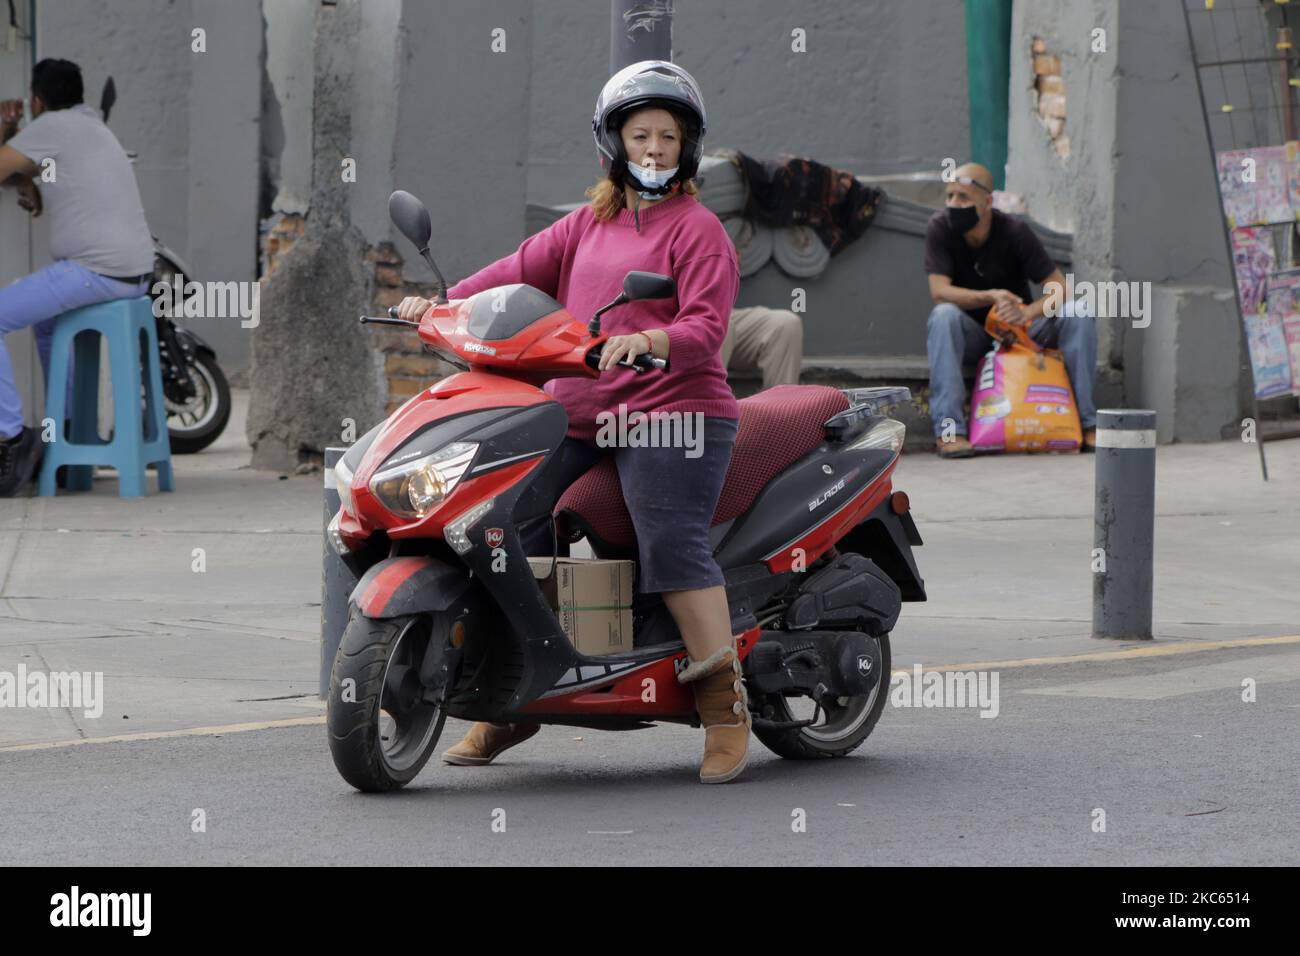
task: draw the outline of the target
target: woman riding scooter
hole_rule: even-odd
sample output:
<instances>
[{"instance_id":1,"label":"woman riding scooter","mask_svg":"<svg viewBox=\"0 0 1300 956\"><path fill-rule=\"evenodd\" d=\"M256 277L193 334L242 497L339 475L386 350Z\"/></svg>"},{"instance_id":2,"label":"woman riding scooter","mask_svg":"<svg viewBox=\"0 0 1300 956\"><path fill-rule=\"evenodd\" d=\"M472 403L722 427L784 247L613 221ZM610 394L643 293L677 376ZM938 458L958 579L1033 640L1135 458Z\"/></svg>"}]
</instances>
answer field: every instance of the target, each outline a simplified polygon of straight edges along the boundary
<instances>
[{"instance_id":1,"label":"woman riding scooter","mask_svg":"<svg viewBox=\"0 0 1300 956\"><path fill-rule=\"evenodd\" d=\"M690 660L677 679L692 686L706 741L699 779L707 784L733 780L745 768L751 723L720 569L712 556L707 535L728 468L740 412L719 355L740 280L735 250L717 217L698 202L695 182L707 124L699 85L684 69L663 61L642 61L620 71L605 84L597 100L592 130L605 177L586 193L592 201L522 243L518 250L447 290L451 299L463 299L484 289L525 282L560 301L573 315L590 315L617 296L629 269L668 274L677 282L676 300L630 303L602 319L609 334L600 357L600 380L555 379L545 388L569 413L568 436L548 467L557 469L567 486L612 450L638 543L638 590L660 594L678 626ZM605 450L594 443L600 413L617 415L621 403L629 412L703 415L702 455L688 457L684 448L628 446ZM539 731L539 724L479 724L442 756L449 764L482 765ZM614 364L647 352L672 362L669 373L637 375ZM419 320L431 302L410 296L398 308L402 319Z\"/></svg>"}]
</instances>

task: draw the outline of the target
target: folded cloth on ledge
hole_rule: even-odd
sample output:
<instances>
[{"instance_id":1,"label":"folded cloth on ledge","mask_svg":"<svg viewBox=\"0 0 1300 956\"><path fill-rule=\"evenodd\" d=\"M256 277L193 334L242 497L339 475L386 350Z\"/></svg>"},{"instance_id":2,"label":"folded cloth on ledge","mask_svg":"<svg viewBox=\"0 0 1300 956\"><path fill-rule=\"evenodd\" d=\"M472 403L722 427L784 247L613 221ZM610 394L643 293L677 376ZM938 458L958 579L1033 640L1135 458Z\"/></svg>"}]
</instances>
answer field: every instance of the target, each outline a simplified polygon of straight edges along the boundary
<instances>
[{"instance_id":1,"label":"folded cloth on ledge","mask_svg":"<svg viewBox=\"0 0 1300 956\"><path fill-rule=\"evenodd\" d=\"M885 195L883 191L860 182L851 172L838 170L805 158L782 155L777 160L759 161L733 150L717 152L732 157L744 175L748 197L743 216L758 224L776 228L790 226L808 226L815 232L832 256L860 236L872 222Z\"/></svg>"}]
</instances>

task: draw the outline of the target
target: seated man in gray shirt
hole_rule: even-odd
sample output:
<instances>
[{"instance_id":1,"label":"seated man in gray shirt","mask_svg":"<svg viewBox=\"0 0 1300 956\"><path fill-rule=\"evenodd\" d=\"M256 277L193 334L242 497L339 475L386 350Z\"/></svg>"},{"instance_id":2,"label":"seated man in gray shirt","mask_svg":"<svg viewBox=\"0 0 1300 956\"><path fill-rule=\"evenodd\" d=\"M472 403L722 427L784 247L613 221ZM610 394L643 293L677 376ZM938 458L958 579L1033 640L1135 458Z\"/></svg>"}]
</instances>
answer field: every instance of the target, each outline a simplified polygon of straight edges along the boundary
<instances>
[{"instance_id":1,"label":"seated man in gray shirt","mask_svg":"<svg viewBox=\"0 0 1300 956\"><path fill-rule=\"evenodd\" d=\"M6 333L32 326L43 370L48 379L51 340L58 315L90 304L147 294L153 271L153 245L132 168L124 150L93 109L83 104L83 82L78 66L66 60L45 59L34 65L31 86L31 121L20 133L16 128L22 112L21 100L0 102L0 184L19 186L22 207L39 216L43 204L50 214L49 251L55 262L0 289L0 496L14 496L32 477L42 455L36 431L24 426L24 410L3 338Z\"/></svg>"}]
</instances>

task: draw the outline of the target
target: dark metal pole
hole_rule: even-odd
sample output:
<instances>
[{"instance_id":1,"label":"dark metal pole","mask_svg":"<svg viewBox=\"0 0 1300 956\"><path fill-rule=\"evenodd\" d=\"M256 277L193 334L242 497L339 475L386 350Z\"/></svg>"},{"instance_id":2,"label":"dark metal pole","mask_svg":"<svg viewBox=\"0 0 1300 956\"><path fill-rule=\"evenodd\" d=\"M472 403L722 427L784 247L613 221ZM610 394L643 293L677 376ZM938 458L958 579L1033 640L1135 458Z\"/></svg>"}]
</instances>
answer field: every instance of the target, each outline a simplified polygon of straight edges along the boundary
<instances>
[{"instance_id":1,"label":"dark metal pole","mask_svg":"<svg viewBox=\"0 0 1300 956\"><path fill-rule=\"evenodd\" d=\"M328 694L333 663L347 620L349 595L356 582L356 578L333 550L324 532L322 538L323 548L321 590L321 649L319 683L319 695L323 700ZM349 449L342 447L329 447L324 452L324 476L323 531L340 508L340 498L337 490L334 466Z\"/></svg>"},{"instance_id":2,"label":"dark metal pole","mask_svg":"<svg viewBox=\"0 0 1300 956\"><path fill-rule=\"evenodd\" d=\"M646 60L672 61L672 0L611 0L610 76L632 63Z\"/></svg>"},{"instance_id":3,"label":"dark metal pole","mask_svg":"<svg viewBox=\"0 0 1300 956\"><path fill-rule=\"evenodd\" d=\"M1145 410L1098 410L1095 493L1095 525L1093 567L1093 637L1129 640L1152 640L1154 502L1156 442L1156 412Z\"/></svg>"}]
</instances>

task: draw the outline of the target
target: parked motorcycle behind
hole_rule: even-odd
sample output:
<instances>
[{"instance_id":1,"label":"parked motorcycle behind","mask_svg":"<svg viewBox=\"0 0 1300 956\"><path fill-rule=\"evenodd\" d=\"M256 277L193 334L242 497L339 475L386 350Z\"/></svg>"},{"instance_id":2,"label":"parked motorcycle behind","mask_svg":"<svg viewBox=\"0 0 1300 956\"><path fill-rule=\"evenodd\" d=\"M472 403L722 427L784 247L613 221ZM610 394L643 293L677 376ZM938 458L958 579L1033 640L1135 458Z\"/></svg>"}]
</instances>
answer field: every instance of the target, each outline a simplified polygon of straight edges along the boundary
<instances>
[{"instance_id":1,"label":"parked motorcycle behind","mask_svg":"<svg viewBox=\"0 0 1300 956\"><path fill-rule=\"evenodd\" d=\"M462 370L420 392L356 442L333 469L341 506L326 530L329 544L356 578L349 618L333 662L327 706L328 741L337 770L361 791L387 791L411 782L434 752L446 719L544 723L632 731L664 721L699 726L692 692L675 678L688 659L675 622L659 594L634 595L632 650L603 654L581 654L569 639L527 559L520 534L555 528L556 553L584 535L598 558L636 559L636 544L613 463L608 456L566 489L548 466L567 433L567 411L540 388L550 378L671 373L670 361L642 354L600 373L601 314L631 301L670 298L677 293L671 276L628 272L623 293L584 324L548 295L528 285L507 285L453 303L427 247L432 230L427 208L400 190L389 199L390 216L439 278L437 299L420 321L361 317L415 330L426 348ZM921 543L904 493L891 487L906 429L879 412L910 397L907 388L840 389L798 385L775 388L744 399L732 462L710 533L725 585L757 739L783 758L808 759L845 756L863 743L885 709L891 663L889 636L904 602L926 600L911 548Z\"/></svg>"}]
</instances>

